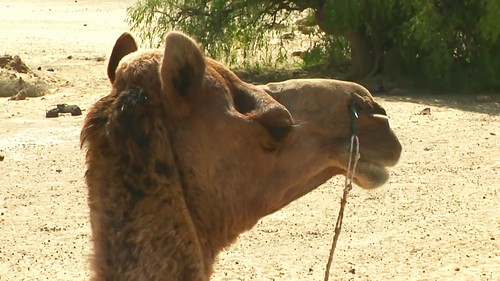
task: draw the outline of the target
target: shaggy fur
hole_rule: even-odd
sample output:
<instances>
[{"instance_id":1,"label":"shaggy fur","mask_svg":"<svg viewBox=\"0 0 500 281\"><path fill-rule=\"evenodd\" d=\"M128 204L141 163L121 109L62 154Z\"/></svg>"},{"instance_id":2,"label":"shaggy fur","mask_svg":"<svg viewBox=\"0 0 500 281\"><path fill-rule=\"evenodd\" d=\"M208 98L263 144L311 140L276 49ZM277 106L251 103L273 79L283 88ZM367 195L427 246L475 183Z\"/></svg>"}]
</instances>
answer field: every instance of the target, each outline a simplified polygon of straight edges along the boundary
<instances>
[{"instance_id":1,"label":"shaggy fur","mask_svg":"<svg viewBox=\"0 0 500 281\"><path fill-rule=\"evenodd\" d=\"M111 93L97 102L88 112L81 135L82 145L86 147L88 198L94 250L92 265L95 280L209 280L216 255L242 232L251 228L261 218L279 209L312 190L336 174L345 173L350 135L350 118L348 106L354 102L360 111L358 130L361 140L362 152L356 182L364 188L373 188L384 183L388 177L385 167L395 165L401 153L401 145L389 126L384 111L364 88L356 84L332 80L295 80L259 86L244 83L223 65L205 57L195 42L181 33L171 32L167 36L164 50L137 51L135 40L127 32L117 40L108 64L108 76L112 84Z\"/></svg>"}]
</instances>

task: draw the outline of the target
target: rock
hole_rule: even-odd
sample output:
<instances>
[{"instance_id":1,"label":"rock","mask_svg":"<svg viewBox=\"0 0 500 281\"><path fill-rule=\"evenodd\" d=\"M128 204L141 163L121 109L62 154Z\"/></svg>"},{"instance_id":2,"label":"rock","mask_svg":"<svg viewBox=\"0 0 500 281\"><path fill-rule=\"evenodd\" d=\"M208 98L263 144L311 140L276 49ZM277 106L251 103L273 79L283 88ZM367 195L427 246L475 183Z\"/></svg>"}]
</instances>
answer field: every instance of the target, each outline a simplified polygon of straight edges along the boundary
<instances>
[{"instance_id":1,"label":"rock","mask_svg":"<svg viewBox=\"0 0 500 281\"><path fill-rule=\"evenodd\" d=\"M14 100L20 100L23 98L17 98L23 95L26 97L39 97L47 94L49 90L49 86L45 80L40 77L38 77L32 73L24 74L26 73L18 73L11 70L5 70L0 73L0 97L8 97Z\"/></svg>"},{"instance_id":2,"label":"rock","mask_svg":"<svg viewBox=\"0 0 500 281\"><path fill-rule=\"evenodd\" d=\"M15 71L19 73L29 73L30 71L29 67L24 63L18 55L14 55L14 56L5 54L7 55L0 56L0 68L4 68L6 69Z\"/></svg>"},{"instance_id":3,"label":"rock","mask_svg":"<svg viewBox=\"0 0 500 281\"><path fill-rule=\"evenodd\" d=\"M5 157L4 155L0 155L0 161L2 161L6 158Z\"/></svg>"}]
</instances>

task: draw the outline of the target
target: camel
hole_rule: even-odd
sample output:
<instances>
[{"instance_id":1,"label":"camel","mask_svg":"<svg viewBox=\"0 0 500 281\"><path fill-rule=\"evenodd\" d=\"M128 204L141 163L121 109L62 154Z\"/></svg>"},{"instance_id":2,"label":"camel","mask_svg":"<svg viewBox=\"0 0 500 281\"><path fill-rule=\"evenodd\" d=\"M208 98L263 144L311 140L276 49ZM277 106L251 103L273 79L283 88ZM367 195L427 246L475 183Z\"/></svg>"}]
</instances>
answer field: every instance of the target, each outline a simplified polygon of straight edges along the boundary
<instances>
[{"instance_id":1,"label":"camel","mask_svg":"<svg viewBox=\"0 0 500 281\"><path fill-rule=\"evenodd\" d=\"M236 240L239 234L252 228L261 218L278 210L311 191L334 176L346 173L351 132L350 106L355 107L359 116L356 121L361 153L354 181L363 188L371 189L382 185L388 178L387 168L396 164L401 154L401 144L389 125L386 113L365 88L355 83L324 79L294 80L263 85L253 85L242 81L224 65L205 56L196 42L182 33L171 31L166 36L164 50L139 50L133 37L127 32L118 38L109 59L108 76L112 85L110 94L101 98L88 112L81 133L81 143L86 149L86 179L94 253L92 259L93 280L187 280L206 281L210 279L216 257L226 247Z\"/></svg>"}]
</instances>

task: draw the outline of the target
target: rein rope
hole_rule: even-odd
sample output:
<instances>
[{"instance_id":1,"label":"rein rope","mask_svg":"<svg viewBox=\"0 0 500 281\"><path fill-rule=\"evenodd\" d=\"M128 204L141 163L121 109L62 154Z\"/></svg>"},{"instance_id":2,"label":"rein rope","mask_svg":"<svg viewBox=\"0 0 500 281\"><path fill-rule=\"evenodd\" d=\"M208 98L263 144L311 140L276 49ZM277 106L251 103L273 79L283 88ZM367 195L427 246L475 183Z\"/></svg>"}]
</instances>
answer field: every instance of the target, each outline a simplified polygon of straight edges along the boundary
<instances>
[{"instance_id":1,"label":"rein rope","mask_svg":"<svg viewBox=\"0 0 500 281\"><path fill-rule=\"evenodd\" d=\"M351 117L351 133L350 150L348 166L345 178L345 183L342 197L340 203L341 203L339 213L337 218L333 240L328 260L325 271L325 276L324 281L328 281L329 277L330 269L333 258L334 253L341 230L342 225L345 206L347 202L347 197L352 188L352 184L354 176L357 163L360 157L359 148L359 139L357 135L356 128L356 123L358 116L357 112L353 103L350 107Z\"/></svg>"}]
</instances>

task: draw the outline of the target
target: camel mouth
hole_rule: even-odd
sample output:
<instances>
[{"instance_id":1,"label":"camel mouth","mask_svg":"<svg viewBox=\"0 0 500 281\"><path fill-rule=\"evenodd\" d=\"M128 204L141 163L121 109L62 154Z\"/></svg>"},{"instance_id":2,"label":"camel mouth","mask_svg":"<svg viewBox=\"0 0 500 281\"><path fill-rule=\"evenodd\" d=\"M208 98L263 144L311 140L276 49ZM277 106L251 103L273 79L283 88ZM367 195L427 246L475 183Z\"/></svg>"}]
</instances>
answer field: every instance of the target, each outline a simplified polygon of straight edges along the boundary
<instances>
[{"instance_id":1,"label":"camel mouth","mask_svg":"<svg viewBox=\"0 0 500 281\"><path fill-rule=\"evenodd\" d=\"M364 189L373 189L381 186L386 183L389 177L389 173L387 168L379 164L361 159L357 162L357 166L354 175L354 183Z\"/></svg>"}]
</instances>

